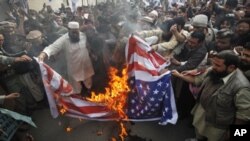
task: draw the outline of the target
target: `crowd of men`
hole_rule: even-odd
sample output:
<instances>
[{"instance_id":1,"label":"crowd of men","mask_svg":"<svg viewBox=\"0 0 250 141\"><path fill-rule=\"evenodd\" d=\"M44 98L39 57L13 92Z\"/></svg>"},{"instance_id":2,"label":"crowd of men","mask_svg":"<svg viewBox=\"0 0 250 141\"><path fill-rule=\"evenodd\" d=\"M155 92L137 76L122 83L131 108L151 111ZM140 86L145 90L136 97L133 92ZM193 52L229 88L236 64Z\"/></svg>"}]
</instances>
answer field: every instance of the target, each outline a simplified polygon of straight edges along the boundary
<instances>
[{"instance_id":1,"label":"crowd of men","mask_svg":"<svg viewBox=\"0 0 250 141\"><path fill-rule=\"evenodd\" d=\"M74 11L62 4L60 9L54 9L49 5L44 4L40 12L29 8L28 13L17 5L11 5L7 19L0 19L0 96L2 107L30 116L34 110L46 104L46 97L38 65L33 57L38 57L38 61L44 61L65 78L73 87L74 92L86 96L90 96L90 91L103 92L108 82L108 72L110 65L120 70L126 65L125 58L125 46L130 34L138 36L151 45L152 49L161 54L166 60L171 62L170 66L162 70L161 73L171 70L172 74L172 81L180 120L192 113L197 140L220 141L229 139L229 124L249 124L250 116L250 16L250 3L244 1L240 3L236 0L226 0L222 2L215 0L197 0L195 1L187 1L183 7L173 2L171 8L164 8L160 5L156 6L152 5L145 6L141 1L110 3L104 3L93 6L81 6Z\"/></svg>"}]
</instances>

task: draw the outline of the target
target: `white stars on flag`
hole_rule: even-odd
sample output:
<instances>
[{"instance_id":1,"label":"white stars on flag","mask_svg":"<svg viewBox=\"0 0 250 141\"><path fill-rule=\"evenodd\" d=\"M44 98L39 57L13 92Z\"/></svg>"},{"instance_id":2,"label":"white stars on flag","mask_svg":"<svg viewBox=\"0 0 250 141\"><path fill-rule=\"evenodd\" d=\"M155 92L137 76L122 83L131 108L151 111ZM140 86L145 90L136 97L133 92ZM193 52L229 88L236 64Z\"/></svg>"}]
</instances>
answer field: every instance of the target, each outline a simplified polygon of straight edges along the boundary
<instances>
[{"instance_id":1,"label":"white stars on flag","mask_svg":"<svg viewBox=\"0 0 250 141\"><path fill-rule=\"evenodd\" d=\"M154 95L157 95L159 92L156 88L153 92Z\"/></svg>"},{"instance_id":2,"label":"white stars on flag","mask_svg":"<svg viewBox=\"0 0 250 141\"><path fill-rule=\"evenodd\" d=\"M152 101L155 101L155 98L153 97L151 97L150 100L150 101L154 102Z\"/></svg>"},{"instance_id":3,"label":"white stars on flag","mask_svg":"<svg viewBox=\"0 0 250 141\"><path fill-rule=\"evenodd\" d=\"M157 86L161 87L163 83L163 81L162 83L161 81L157 83Z\"/></svg>"}]
</instances>

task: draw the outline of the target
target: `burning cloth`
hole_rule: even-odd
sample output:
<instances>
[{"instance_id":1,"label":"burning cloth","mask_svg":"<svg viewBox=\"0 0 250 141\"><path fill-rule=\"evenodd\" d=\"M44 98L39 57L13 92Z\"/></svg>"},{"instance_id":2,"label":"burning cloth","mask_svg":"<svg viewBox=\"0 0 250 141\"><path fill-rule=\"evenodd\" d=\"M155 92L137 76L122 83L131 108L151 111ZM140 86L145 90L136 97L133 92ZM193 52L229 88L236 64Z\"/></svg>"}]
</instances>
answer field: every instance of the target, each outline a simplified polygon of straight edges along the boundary
<instances>
[{"instance_id":1,"label":"burning cloth","mask_svg":"<svg viewBox=\"0 0 250 141\"><path fill-rule=\"evenodd\" d=\"M93 95L98 96L92 93L92 97L93 98L82 98L79 94L74 94L71 85L56 72L43 62L38 62L40 67L41 72L44 85L49 103L51 114L54 118L58 117L60 113L73 117L95 120L99 120L101 121L122 119L126 120L139 121L160 120L159 124L164 125L168 123L175 124L178 118L171 82L171 75L169 71L163 74L158 73L160 70L168 65L164 58L152 50L152 48L144 41L138 37L134 36L131 36L126 46L127 73L125 74L128 78L126 81L129 88L127 88L121 92L123 96L119 95L116 97L112 93L114 90L105 89L110 93L108 97L105 93L102 97L104 98L109 97L108 101L107 99L96 101L93 97ZM119 100L126 101L122 105ZM101 97L96 98L100 99ZM113 104L109 103L113 102ZM119 110L119 106L121 110Z\"/></svg>"}]
</instances>

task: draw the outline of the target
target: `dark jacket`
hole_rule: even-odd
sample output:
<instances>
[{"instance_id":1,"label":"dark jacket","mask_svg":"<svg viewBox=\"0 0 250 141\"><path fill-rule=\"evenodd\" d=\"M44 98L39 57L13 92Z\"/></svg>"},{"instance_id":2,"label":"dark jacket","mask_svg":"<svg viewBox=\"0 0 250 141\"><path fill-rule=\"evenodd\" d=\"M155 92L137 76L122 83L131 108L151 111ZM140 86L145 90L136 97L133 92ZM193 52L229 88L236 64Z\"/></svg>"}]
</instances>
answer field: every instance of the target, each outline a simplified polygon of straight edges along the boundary
<instances>
[{"instance_id":1,"label":"dark jacket","mask_svg":"<svg viewBox=\"0 0 250 141\"><path fill-rule=\"evenodd\" d=\"M174 54L174 58L180 62L187 62L184 65L180 66L171 65L169 69L171 69L169 70L175 69L180 72L187 70L195 69L202 61L206 55L207 51L206 47L203 45L195 49L191 49L186 46L186 43L183 44L175 48L173 52Z\"/></svg>"},{"instance_id":2,"label":"dark jacket","mask_svg":"<svg viewBox=\"0 0 250 141\"><path fill-rule=\"evenodd\" d=\"M250 86L249 82L244 75L238 68L236 71L229 79L226 84L220 83L222 84L213 84L209 77L206 78L203 83L204 85L200 98L200 102L202 106L205 110L206 112L205 117L206 115L206 121L210 123L216 127L221 129L225 129L229 127L229 125L234 123L235 118L237 109L235 105L235 97L238 92L243 88L250 88Z\"/></svg>"}]
</instances>

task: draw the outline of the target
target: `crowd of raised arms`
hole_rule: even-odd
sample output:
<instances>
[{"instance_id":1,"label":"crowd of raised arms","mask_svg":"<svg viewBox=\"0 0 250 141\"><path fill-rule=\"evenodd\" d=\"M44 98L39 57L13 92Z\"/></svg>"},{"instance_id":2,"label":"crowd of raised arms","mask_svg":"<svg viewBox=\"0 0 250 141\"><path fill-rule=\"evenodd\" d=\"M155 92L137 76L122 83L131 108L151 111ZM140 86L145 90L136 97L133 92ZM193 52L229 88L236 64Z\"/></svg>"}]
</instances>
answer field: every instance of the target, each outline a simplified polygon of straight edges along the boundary
<instances>
[{"instance_id":1,"label":"crowd of raised arms","mask_svg":"<svg viewBox=\"0 0 250 141\"><path fill-rule=\"evenodd\" d=\"M125 47L129 37L132 34L146 41L152 48L167 60L172 63L158 73L171 71L172 75L171 79L173 86L179 119L193 117L193 124L197 140L220 141L229 139L229 124L249 124L250 115L250 2L246 0L188 0L184 3L170 3L166 0L158 1L150 0L146 3L140 0L136 0L128 2L124 0L115 3L111 2L101 3L94 6L78 6L75 11L61 3L60 9L55 9L49 5L44 4L42 9L23 9L20 2L8 5L10 10L6 12L6 19L0 19L0 97L1 107L26 115L31 116L33 111L42 107L48 107L46 96L38 64L33 57L37 57L39 61L43 61L64 77L73 87L74 92L86 96L90 96L90 91L103 92L109 81L108 72L111 66L120 70L125 66ZM22 141L34 139L29 135L23 136L13 137ZM25 125L19 128L28 129ZM3 133L1 128L0 135Z\"/></svg>"}]
</instances>

